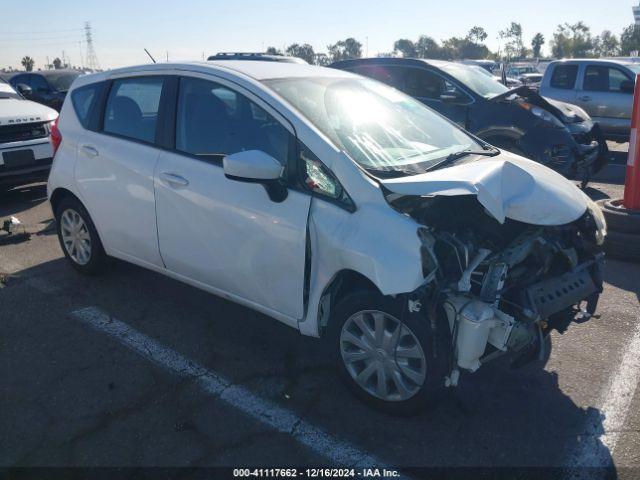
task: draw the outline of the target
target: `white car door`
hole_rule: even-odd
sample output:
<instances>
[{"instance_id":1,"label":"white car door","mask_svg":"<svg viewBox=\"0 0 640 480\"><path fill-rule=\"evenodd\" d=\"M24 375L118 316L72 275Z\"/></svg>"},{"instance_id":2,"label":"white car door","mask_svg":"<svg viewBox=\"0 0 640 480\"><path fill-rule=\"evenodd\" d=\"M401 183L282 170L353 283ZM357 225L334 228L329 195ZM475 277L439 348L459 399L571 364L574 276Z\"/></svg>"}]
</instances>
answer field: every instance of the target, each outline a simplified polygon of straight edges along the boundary
<instances>
[{"instance_id":1,"label":"white car door","mask_svg":"<svg viewBox=\"0 0 640 480\"><path fill-rule=\"evenodd\" d=\"M103 128L98 132L87 130L78 144L78 159L75 170L76 181L80 189L81 195L97 227L104 245L109 254L132 261L161 267L162 263L158 248L153 177L160 150L154 146L161 93L164 81L162 76L117 79L113 81L105 106Z\"/></svg>"},{"instance_id":2,"label":"white car door","mask_svg":"<svg viewBox=\"0 0 640 480\"><path fill-rule=\"evenodd\" d=\"M237 300L291 320L292 324L303 316L303 301L307 220L310 204L310 195L290 189L284 201L273 201L262 184L226 179L222 165L224 155L246 150L262 150L286 165L295 145L294 137L284 119L256 98L250 99L232 88L200 78L184 76L180 81L176 116L175 151L162 151L155 173L156 205L160 251L167 269Z\"/></svg>"}]
</instances>

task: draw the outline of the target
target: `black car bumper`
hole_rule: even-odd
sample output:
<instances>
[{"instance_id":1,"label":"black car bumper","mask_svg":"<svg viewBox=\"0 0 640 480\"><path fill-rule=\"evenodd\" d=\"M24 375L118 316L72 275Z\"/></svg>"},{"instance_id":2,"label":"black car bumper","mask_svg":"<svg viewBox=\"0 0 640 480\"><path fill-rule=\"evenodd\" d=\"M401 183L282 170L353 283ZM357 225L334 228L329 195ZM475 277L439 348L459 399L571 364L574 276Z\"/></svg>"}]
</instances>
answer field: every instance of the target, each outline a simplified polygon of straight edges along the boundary
<instances>
[{"instance_id":1,"label":"black car bumper","mask_svg":"<svg viewBox=\"0 0 640 480\"><path fill-rule=\"evenodd\" d=\"M39 159L36 164L25 166L8 167L4 165L0 165L0 189L6 189L25 184L47 180L52 164L52 158L46 158L44 159Z\"/></svg>"}]
</instances>

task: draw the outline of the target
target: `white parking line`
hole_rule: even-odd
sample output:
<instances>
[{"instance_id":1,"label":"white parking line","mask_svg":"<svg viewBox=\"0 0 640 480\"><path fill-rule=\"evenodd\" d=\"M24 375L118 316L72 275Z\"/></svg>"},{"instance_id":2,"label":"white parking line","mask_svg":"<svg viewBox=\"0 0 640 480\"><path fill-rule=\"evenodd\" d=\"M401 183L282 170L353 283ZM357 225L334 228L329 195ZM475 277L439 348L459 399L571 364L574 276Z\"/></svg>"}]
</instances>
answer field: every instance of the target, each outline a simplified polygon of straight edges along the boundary
<instances>
[{"instance_id":1,"label":"white parking line","mask_svg":"<svg viewBox=\"0 0 640 480\"><path fill-rule=\"evenodd\" d=\"M287 434L316 454L329 460L332 465L342 465L356 468L369 467L385 468L384 464L366 452L330 434L306 421L295 413L259 396L242 386L233 383L218 373L211 371L139 332L121 321L111 317L97 307L90 307L71 312L73 316L97 330L111 336L127 347L156 364L180 375L197 381L205 392L220 399L232 407L279 432Z\"/></svg>"},{"instance_id":2,"label":"white parking line","mask_svg":"<svg viewBox=\"0 0 640 480\"><path fill-rule=\"evenodd\" d=\"M608 387L603 393L603 403L599 413L605 418L593 418L588 423L582 445L569 459L568 466L576 468L585 467L606 467L610 466L613 454L630 407L640 378L640 322L639 322L631 339L623 353L620 363Z\"/></svg>"}]
</instances>

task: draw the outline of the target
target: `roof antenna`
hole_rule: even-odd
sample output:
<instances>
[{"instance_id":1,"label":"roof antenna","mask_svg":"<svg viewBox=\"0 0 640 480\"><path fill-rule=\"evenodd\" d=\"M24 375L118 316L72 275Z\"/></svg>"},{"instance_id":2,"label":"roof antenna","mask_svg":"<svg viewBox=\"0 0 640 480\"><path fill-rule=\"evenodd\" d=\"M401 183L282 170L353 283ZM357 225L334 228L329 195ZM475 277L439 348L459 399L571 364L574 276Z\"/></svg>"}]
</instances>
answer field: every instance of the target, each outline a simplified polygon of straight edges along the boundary
<instances>
[{"instance_id":1,"label":"roof antenna","mask_svg":"<svg viewBox=\"0 0 640 480\"><path fill-rule=\"evenodd\" d=\"M149 57L150 57L154 64L157 63L153 56L152 56L146 48L144 48L144 50Z\"/></svg>"}]
</instances>

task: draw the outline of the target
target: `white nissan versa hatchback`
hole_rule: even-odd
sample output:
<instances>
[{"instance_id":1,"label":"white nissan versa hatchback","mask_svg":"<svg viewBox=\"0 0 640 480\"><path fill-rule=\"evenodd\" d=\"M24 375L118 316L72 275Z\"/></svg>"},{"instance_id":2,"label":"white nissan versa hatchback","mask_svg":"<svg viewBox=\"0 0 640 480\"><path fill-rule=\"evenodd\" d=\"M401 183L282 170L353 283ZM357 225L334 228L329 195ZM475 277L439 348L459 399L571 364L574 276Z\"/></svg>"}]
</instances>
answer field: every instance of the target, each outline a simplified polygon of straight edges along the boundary
<instances>
[{"instance_id":1,"label":"white nissan versa hatchback","mask_svg":"<svg viewBox=\"0 0 640 480\"><path fill-rule=\"evenodd\" d=\"M417 410L440 386L456 386L461 370L473 372L490 359L509 353L516 367L540 356L550 330L564 331L572 321L584 321L594 312L602 286L600 246L607 229L599 208L571 183L544 166L487 145L415 100L383 84L343 71L298 64L252 61L144 65L77 78L63 106L58 126L60 139L48 186L62 248L71 265L84 274L99 272L108 255L132 262L260 311L308 335L326 337L333 358L354 393L378 407L397 413Z\"/></svg>"}]
</instances>

